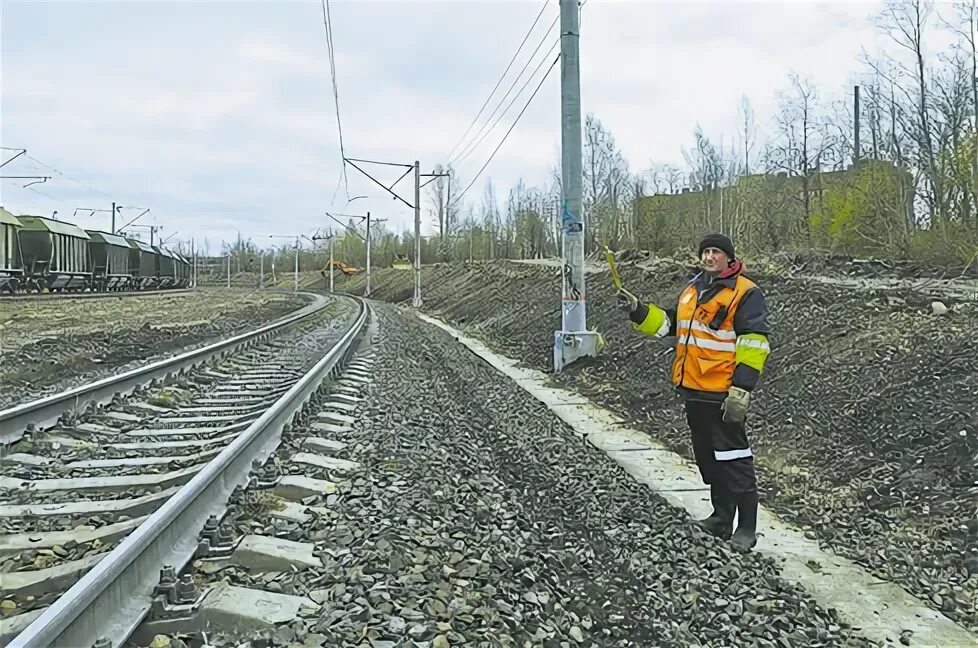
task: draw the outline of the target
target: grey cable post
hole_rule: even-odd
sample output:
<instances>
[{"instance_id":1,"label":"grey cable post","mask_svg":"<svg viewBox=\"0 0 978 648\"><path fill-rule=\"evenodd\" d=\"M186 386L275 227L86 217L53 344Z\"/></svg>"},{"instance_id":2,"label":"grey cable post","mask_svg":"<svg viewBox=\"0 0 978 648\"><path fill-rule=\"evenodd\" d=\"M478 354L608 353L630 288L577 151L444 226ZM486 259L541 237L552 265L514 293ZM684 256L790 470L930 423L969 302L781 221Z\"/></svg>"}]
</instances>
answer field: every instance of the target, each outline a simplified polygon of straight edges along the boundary
<instances>
[{"instance_id":1,"label":"grey cable post","mask_svg":"<svg viewBox=\"0 0 978 648\"><path fill-rule=\"evenodd\" d=\"M560 0L560 11L562 159L562 175L563 209L562 213L563 247L561 329L554 334L554 368L556 373L579 358L597 355L598 334L587 330L585 277L584 268L585 226L582 205L582 138L579 51L579 17L577 0Z\"/></svg>"}]
</instances>

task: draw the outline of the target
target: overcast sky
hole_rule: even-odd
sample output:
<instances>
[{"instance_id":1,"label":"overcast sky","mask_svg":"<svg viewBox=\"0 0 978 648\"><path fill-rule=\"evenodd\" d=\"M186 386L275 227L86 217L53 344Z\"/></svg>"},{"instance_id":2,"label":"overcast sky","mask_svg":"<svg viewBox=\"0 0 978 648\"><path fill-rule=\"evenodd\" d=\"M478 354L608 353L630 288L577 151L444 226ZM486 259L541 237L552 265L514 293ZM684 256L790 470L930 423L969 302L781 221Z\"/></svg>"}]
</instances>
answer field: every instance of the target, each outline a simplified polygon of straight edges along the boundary
<instances>
[{"instance_id":1,"label":"overcast sky","mask_svg":"<svg viewBox=\"0 0 978 648\"><path fill-rule=\"evenodd\" d=\"M112 199L125 206L153 208L144 222L163 226L163 237L209 239L212 254L238 231L245 237L308 234L328 225L323 209L361 213L368 209L399 231L413 223L413 213L348 166L349 196L368 195L349 204L340 179L340 157L321 2L54 2L2 0L2 87L0 135L4 147L26 147L29 154L64 176L23 157L3 167L4 175L53 175L51 181L25 189L4 179L0 203L15 214L57 215L87 228L108 229L109 213L71 215L77 207L109 209ZM826 96L844 97L860 67L858 52L878 39L872 22L880 3L867 1L789 3L589 0L582 10L582 99L584 112L595 112L615 136L634 171L649 167L651 160L680 164L697 122L715 139L735 137L740 96L749 95L762 126L775 110L776 96L793 70L815 81ZM420 159L423 173L446 159L480 108L544 3L540 1L331 1L337 80L346 155L408 164ZM490 176L501 198L520 177L530 185L547 183L560 146L559 64L493 161L464 199L477 203ZM540 77L536 77L495 129L458 166L460 181L466 186L495 148ZM507 87L558 14L558 0L551 0L503 87ZM401 172L393 167L364 167L392 183ZM557 40L555 27L530 66L530 71ZM399 185L403 196L414 199L408 178ZM433 220L425 213L424 232L433 232Z\"/></svg>"}]
</instances>

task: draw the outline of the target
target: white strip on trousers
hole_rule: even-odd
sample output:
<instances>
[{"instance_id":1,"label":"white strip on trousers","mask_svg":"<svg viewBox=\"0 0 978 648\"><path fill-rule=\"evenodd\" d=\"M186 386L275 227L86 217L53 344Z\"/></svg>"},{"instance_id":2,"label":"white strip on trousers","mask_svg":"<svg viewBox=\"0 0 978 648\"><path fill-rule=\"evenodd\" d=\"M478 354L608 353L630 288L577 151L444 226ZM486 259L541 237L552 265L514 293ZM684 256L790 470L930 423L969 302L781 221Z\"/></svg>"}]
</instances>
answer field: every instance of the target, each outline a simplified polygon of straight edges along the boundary
<instances>
[{"instance_id":1,"label":"white strip on trousers","mask_svg":"<svg viewBox=\"0 0 978 648\"><path fill-rule=\"evenodd\" d=\"M717 461L727 461L744 458L752 457L752 451L749 447L745 449L742 449L719 451L714 450L714 456Z\"/></svg>"}]
</instances>

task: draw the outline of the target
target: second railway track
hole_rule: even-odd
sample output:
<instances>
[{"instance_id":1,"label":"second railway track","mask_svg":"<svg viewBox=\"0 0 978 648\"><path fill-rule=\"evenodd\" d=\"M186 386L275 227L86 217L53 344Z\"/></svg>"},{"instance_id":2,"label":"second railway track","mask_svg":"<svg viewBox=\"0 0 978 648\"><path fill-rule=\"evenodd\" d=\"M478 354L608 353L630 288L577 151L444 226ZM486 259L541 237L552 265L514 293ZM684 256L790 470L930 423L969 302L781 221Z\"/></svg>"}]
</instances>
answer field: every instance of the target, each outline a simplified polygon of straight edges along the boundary
<instances>
[{"instance_id":1,"label":"second railway track","mask_svg":"<svg viewBox=\"0 0 978 648\"><path fill-rule=\"evenodd\" d=\"M338 371L356 349L368 319L367 305L346 297L334 299L329 308L318 302L288 321L288 331L271 338L264 332L210 357L215 361L190 369L171 366L166 384L157 378L165 371L159 367L144 374L158 380L127 397L110 395L118 385L97 386L68 400L77 406L97 396L110 402L51 418L66 402L21 406L21 414L0 413L0 425L6 424L8 433L35 421L44 421L46 430L31 429L4 454L0 493L0 603L4 607L0 646L92 646L109 632L109 646L117 646L145 616L164 564L180 569L191 556L204 522L212 515L220 515L234 487L246 484L253 461L262 461L274 448L282 429L330 375Z\"/></svg>"},{"instance_id":2,"label":"second railway track","mask_svg":"<svg viewBox=\"0 0 978 648\"><path fill-rule=\"evenodd\" d=\"M51 301L77 299L97 299L160 296L184 295L193 293L194 288L176 288L174 289L166 289L137 291L78 292L28 293L17 293L12 295L0 292L0 304L13 302Z\"/></svg>"}]
</instances>

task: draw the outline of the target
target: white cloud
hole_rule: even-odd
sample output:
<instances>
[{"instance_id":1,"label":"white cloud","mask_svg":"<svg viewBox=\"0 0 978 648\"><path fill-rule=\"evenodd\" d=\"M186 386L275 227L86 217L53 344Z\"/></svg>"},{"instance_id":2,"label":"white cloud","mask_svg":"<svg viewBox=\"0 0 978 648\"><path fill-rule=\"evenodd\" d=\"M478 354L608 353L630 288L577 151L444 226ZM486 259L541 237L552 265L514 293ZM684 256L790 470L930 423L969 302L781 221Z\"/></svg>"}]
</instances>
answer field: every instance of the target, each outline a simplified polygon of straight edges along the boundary
<instances>
[{"instance_id":1,"label":"white cloud","mask_svg":"<svg viewBox=\"0 0 978 648\"><path fill-rule=\"evenodd\" d=\"M338 141L320 3L4 2L1 140L5 146L25 146L40 159L125 202L151 205L158 221L175 231L216 240L242 234L309 231L326 224L321 214L334 195L340 172ZM879 2L624 2L589 0L582 11L582 96L584 113L593 112L610 128L635 171L648 167L649 157L678 164L698 122L712 138L734 140L740 96L749 95L762 124L772 115L791 70L813 79L826 99L842 97L859 66L861 47L874 48L879 38L871 20ZM421 161L425 171L442 161L464 132L542 5L539 0L520 2L339 2L331 2L346 155L399 162ZM483 176L465 197L479 203L486 178L493 177L500 199L522 177L529 184L548 184L560 141L559 65ZM60 178L34 188L52 197L50 201L5 181L2 200L12 210L70 214L76 203L108 200L76 183ZM350 195L372 196L349 205L387 218L396 231L411 225L413 214L352 168L348 170ZM522 97L487 139L458 168L464 186L478 171L524 104ZM558 12L551 1L528 43L532 50ZM368 167L391 183L400 173L394 168ZM341 188L334 209L342 210L347 198ZM414 192L405 180L399 193L410 198Z\"/></svg>"}]
</instances>

